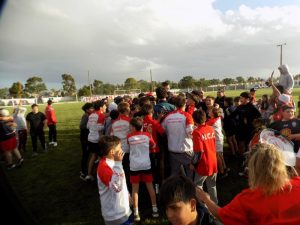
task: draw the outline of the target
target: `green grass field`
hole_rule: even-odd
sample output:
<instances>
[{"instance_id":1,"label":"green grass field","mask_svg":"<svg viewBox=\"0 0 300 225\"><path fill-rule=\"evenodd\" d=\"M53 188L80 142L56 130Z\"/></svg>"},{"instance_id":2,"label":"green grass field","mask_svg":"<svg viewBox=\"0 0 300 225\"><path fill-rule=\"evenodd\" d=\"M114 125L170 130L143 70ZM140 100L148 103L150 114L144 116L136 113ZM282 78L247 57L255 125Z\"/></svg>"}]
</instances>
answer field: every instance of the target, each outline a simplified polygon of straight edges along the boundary
<instances>
[{"instance_id":1,"label":"green grass field","mask_svg":"<svg viewBox=\"0 0 300 225\"><path fill-rule=\"evenodd\" d=\"M54 147L50 148L48 153L40 154L36 157L32 157L31 142L28 136L27 150L24 154L25 161L22 167L7 172L10 182L23 204L40 223L44 225L84 225L96 225L103 224L100 207L97 187L95 183L86 183L79 179L81 152L79 137L79 123L82 113L81 107L83 103L65 103L61 104L54 104L58 121L57 125L58 135L58 147ZM247 186L247 181L232 173L229 177L218 182L218 195L221 206L228 203L234 196ZM139 224L165 224L161 218L157 220L149 219ZM226 96L238 96L241 91L227 91ZM261 96L266 91L261 89L257 91L257 97ZM229 166L234 168L236 163L228 161ZM295 89L295 95L299 95L300 89ZM45 105L40 105L40 110L44 111ZM207 94L216 95L216 92ZM49 128L46 128L46 135ZM2 161L1 166L5 166Z\"/></svg>"}]
</instances>

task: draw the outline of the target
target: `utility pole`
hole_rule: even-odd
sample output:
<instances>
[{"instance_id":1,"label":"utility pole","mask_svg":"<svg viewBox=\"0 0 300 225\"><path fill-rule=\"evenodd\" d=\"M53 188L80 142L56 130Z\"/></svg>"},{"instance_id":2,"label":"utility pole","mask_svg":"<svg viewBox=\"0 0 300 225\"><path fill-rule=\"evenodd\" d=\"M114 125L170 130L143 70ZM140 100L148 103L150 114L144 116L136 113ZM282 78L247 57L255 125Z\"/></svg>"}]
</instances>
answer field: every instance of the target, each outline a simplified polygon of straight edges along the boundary
<instances>
[{"instance_id":1,"label":"utility pole","mask_svg":"<svg viewBox=\"0 0 300 225\"><path fill-rule=\"evenodd\" d=\"M89 70L88 72L88 79L90 92L90 97L92 97L92 90L90 81Z\"/></svg>"},{"instance_id":2,"label":"utility pole","mask_svg":"<svg viewBox=\"0 0 300 225\"><path fill-rule=\"evenodd\" d=\"M153 87L152 76L152 72L150 68L150 75L151 89L151 94L153 91Z\"/></svg>"},{"instance_id":3,"label":"utility pole","mask_svg":"<svg viewBox=\"0 0 300 225\"><path fill-rule=\"evenodd\" d=\"M282 49L283 45L286 45L286 43L282 43L284 44L278 44L277 47L280 47L280 65L282 65Z\"/></svg>"}]
</instances>

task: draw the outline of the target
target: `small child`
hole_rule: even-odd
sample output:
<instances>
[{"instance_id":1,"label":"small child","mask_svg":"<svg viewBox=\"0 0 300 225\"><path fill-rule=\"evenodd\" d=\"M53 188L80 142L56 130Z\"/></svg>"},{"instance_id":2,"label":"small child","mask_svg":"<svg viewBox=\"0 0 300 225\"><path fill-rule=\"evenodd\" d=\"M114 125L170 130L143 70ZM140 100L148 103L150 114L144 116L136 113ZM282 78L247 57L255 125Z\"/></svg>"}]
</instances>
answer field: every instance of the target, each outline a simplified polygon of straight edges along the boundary
<instances>
[{"instance_id":1,"label":"small child","mask_svg":"<svg viewBox=\"0 0 300 225\"><path fill-rule=\"evenodd\" d=\"M223 154L224 136L222 132L222 123L221 118L222 112L220 108L215 108L210 109L209 112L208 111L210 119L207 120L207 125L212 126L215 132L216 145L217 159L218 170L221 176L219 177L222 178L227 177L228 175L226 165Z\"/></svg>"},{"instance_id":2,"label":"small child","mask_svg":"<svg viewBox=\"0 0 300 225\"><path fill-rule=\"evenodd\" d=\"M143 119L139 117L131 119L130 124L131 133L127 135L127 140L129 145L130 151L129 155L130 163L130 181L132 185L133 208L134 212L134 221L140 221L140 218L138 208L138 199L139 185L140 181L145 183L151 200L152 206L152 217L159 217L156 201L156 195L153 186L153 178L151 168L151 164L149 154L150 148L154 148L155 144L150 134L142 131L143 127Z\"/></svg>"},{"instance_id":3,"label":"small child","mask_svg":"<svg viewBox=\"0 0 300 225\"><path fill-rule=\"evenodd\" d=\"M196 187L194 183L188 178L184 176L180 175L181 176L172 176L165 180L162 186L161 191L160 202L164 211L165 211L167 218L171 224L191 225L192 224L198 225L217 224L215 219L211 216L207 209L197 200L196 193Z\"/></svg>"},{"instance_id":4,"label":"small child","mask_svg":"<svg viewBox=\"0 0 300 225\"><path fill-rule=\"evenodd\" d=\"M196 127L192 134L193 136L193 143L194 155L193 159L191 163L191 168L195 170L195 174L194 183L198 186L202 188L205 181L206 183L207 189L209 193L212 200L216 203L218 202L217 195L216 181L217 175L217 170L216 147L216 142L214 129L210 126L206 124L206 116L205 112L201 110L198 110L193 113L193 117Z\"/></svg>"},{"instance_id":5,"label":"small child","mask_svg":"<svg viewBox=\"0 0 300 225\"><path fill-rule=\"evenodd\" d=\"M98 165L97 173L98 187L100 198L102 215L104 219L106 225L113 225L117 224L124 225L128 225L132 224L132 220L130 206L130 196L127 187L126 183L125 174L122 165L122 161L124 154L121 148L121 143L119 138L115 136L103 136L99 142L99 146L103 154L103 156L100 161Z\"/></svg>"},{"instance_id":6,"label":"small child","mask_svg":"<svg viewBox=\"0 0 300 225\"><path fill-rule=\"evenodd\" d=\"M17 147L16 132L15 128L17 125L13 122L13 118L9 116L9 111L6 109L0 109L0 153L4 153L3 154L5 158L7 169L10 170L14 168L22 165L24 160L19 151ZM13 165L13 155L18 159L17 163Z\"/></svg>"},{"instance_id":7,"label":"small child","mask_svg":"<svg viewBox=\"0 0 300 225\"><path fill-rule=\"evenodd\" d=\"M144 104L142 107L141 112L143 116L143 131L148 132L149 132L153 139L155 143L156 144L154 148L150 150L151 167L153 176L154 176L154 182L156 193L157 195L159 191L159 185L163 176L163 171L160 170L160 166L163 162L162 163L160 155L161 157L159 146L157 145L158 141L158 135L162 136L165 134L165 130L158 121L153 119L153 115L154 111L153 109L153 105L149 103L150 104Z\"/></svg>"}]
</instances>

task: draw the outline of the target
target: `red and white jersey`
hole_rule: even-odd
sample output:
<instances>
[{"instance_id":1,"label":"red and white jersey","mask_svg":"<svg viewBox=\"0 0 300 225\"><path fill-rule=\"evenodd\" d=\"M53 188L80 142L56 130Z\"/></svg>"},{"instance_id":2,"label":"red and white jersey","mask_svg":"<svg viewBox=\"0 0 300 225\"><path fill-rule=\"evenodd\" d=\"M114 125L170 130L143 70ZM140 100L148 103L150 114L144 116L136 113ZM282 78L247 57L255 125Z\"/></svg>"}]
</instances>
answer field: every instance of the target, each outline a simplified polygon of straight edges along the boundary
<instances>
[{"instance_id":1,"label":"red and white jersey","mask_svg":"<svg viewBox=\"0 0 300 225\"><path fill-rule=\"evenodd\" d=\"M104 125L105 117L103 113L99 110L100 111L96 111L89 116L87 124L87 129L89 129L88 141L94 143L98 143L100 138L100 134L103 130L104 129Z\"/></svg>"},{"instance_id":2,"label":"red and white jersey","mask_svg":"<svg viewBox=\"0 0 300 225\"><path fill-rule=\"evenodd\" d=\"M102 215L106 223L104 224L122 224L127 220L131 213L129 201L129 194L126 183L125 174L122 165L122 161L116 161L103 157L100 161L97 170L97 175L98 187L100 198Z\"/></svg>"},{"instance_id":3,"label":"red and white jersey","mask_svg":"<svg viewBox=\"0 0 300 225\"><path fill-rule=\"evenodd\" d=\"M117 118L119 119L114 120L111 127L111 135L117 136L121 141L121 147L123 151L123 152L128 153L129 151L129 147L127 141L127 136L130 132L130 117L122 115L121 115Z\"/></svg>"},{"instance_id":4,"label":"red and white jersey","mask_svg":"<svg viewBox=\"0 0 300 225\"><path fill-rule=\"evenodd\" d=\"M189 113L177 109L167 115L162 124L162 126L165 130L168 138L168 147L169 151L177 153L192 152L193 150L192 134L193 128L194 123L192 117Z\"/></svg>"},{"instance_id":5,"label":"red and white jersey","mask_svg":"<svg viewBox=\"0 0 300 225\"><path fill-rule=\"evenodd\" d=\"M216 147L216 151L219 152L223 152L224 138L224 136L222 132L222 126L221 117L216 117L218 118L213 118L208 120L206 124L213 127L214 131L215 131Z\"/></svg>"},{"instance_id":6,"label":"red and white jersey","mask_svg":"<svg viewBox=\"0 0 300 225\"><path fill-rule=\"evenodd\" d=\"M158 139L157 135L159 134L162 135L166 132L165 131L164 129L158 121L153 119L151 116L147 115L143 118L144 125L143 126L143 131L148 132L150 133L153 139L156 144L156 147L152 149L150 149L150 153L157 153L161 150L159 150L159 146L157 144Z\"/></svg>"},{"instance_id":7,"label":"red and white jersey","mask_svg":"<svg viewBox=\"0 0 300 225\"><path fill-rule=\"evenodd\" d=\"M147 170L151 169L150 154L149 156L150 150L150 149L155 147L155 143L151 136L148 132L136 131L138 132L133 132L129 134L128 133L127 140L129 145L130 151L129 150L130 170L133 171Z\"/></svg>"},{"instance_id":8,"label":"red and white jersey","mask_svg":"<svg viewBox=\"0 0 300 225\"><path fill-rule=\"evenodd\" d=\"M213 128L211 126L204 124L206 125L199 125L193 132L194 153L195 152L202 152L202 155L200 160L198 163L196 170L197 173L202 176L210 176L215 173L217 173L217 168L216 147L215 132Z\"/></svg>"}]
</instances>

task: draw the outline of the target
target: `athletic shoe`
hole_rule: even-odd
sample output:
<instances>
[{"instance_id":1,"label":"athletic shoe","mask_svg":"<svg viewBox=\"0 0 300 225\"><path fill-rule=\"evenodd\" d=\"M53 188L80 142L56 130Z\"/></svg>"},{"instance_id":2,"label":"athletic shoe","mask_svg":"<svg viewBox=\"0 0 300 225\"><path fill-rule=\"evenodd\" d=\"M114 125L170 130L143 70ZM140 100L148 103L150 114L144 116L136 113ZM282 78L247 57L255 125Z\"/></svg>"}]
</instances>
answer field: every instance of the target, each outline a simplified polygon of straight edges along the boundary
<instances>
[{"instance_id":1,"label":"athletic shoe","mask_svg":"<svg viewBox=\"0 0 300 225\"><path fill-rule=\"evenodd\" d=\"M94 181L94 177L90 175L87 175L85 178L86 181Z\"/></svg>"},{"instance_id":2,"label":"athletic shoe","mask_svg":"<svg viewBox=\"0 0 300 225\"><path fill-rule=\"evenodd\" d=\"M134 220L135 222L139 222L141 220L139 214L135 214L134 216Z\"/></svg>"},{"instance_id":3,"label":"athletic shoe","mask_svg":"<svg viewBox=\"0 0 300 225\"><path fill-rule=\"evenodd\" d=\"M152 217L156 218L159 217L159 213L158 212L154 212L153 210L152 215Z\"/></svg>"},{"instance_id":4,"label":"athletic shoe","mask_svg":"<svg viewBox=\"0 0 300 225\"><path fill-rule=\"evenodd\" d=\"M56 147L57 147L58 143L57 145L57 142L53 142L53 146Z\"/></svg>"},{"instance_id":5,"label":"athletic shoe","mask_svg":"<svg viewBox=\"0 0 300 225\"><path fill-rule=\"evenodd\" d=\"M153 207L152 210L152 217L156 218L159 217L158 208L157 207Z\"/></svg>"},{"instance_id":6,"label":"athletic shoe","mask_svg":"<svg viewBox=\"0 0 300 225\"><path fill-rule=\"evenodd\" d=\"M49 145L53 145L55 143L53 142L49 142Z\"/></svg>"},{"instance_id":7,"label":"athletic shoe","mask_svg":"<svg viewBox=\"0 0 300 225\"><path fill-rule=\"evenodd\" d=\"M14 169L16 166L16 164L9 164L11 165L7 165L7 169L10 170Z\"/></svg>"},{"instance_id":8,"label":"athletic shoe","mask_svg":"<svg viewBox=\"0 0 300 225\"><path fill-rule=\"evenodd\" d=\"M20 159L19 159L16 165L18 167L22 166L22 165L24 161L24 159L22 158Z\"/></svg>"},{"instance_id":9,"label":"athletic shoe","mask_svg":"<svg viewBox=\"0 0 300 225\"><path fill-rule=\"evenodd\" d=\"M86 175L82 174L80 174L80 179L84 181L88 181L86 179Z\"/></svg>"}]
</instances>

